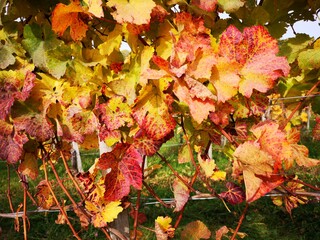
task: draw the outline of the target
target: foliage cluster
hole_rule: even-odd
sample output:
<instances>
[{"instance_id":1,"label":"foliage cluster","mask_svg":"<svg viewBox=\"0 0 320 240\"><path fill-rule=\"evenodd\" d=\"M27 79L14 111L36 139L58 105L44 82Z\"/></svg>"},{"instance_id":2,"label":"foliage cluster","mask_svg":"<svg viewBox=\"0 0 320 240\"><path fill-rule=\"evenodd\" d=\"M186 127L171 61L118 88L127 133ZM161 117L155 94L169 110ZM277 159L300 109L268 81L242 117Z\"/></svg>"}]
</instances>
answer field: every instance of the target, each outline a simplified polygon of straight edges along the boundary
<instances>
[{"instance_id":1,"label":"foliage cluster","mask_svg":"<svg viewBox=\"0 0 320 240\"><path fill-rule=\"evenodd\" d=\"M320 82L320 41L299 33L294 38L278 41L290 26L300 20L315 20L320 6L319 1L296 0L282 1L268 0L254 1L194 0L190 1L176 0L108 0L75 0L67 1L1 0L0 60L0 158L16 167L24 190L23 217L24 237L27 238L27 196L39 207L46 209L57 207L60 212L56 223L68 225L76 238L80 239L65 210L72 209L84 229L91 225L101 229L109 239L111 233L125 238L108 226L124 209L131 208L134 219L132 239L140 238L138 227L144 216L139 212L141 192L143 186L163 205L177 212L175 222L168 216L160 216L155 219L154 230L158 239L173 238L182 218L190 196L208 194L219 199L225 204L239 204L245 201L245 207L235 230L223 225L216 233L216 240L227 234L233 239L242 235L238 232L250 204L271 191L281 195L272 199L276 205L284 205L288 212L315 194L304 189L320 190L316 187L299 180L294 171L296 166L306 168L318 166L320 161L308 157L308 148L300 143L300 131L307 117L313 115L316 123L311 134L315 140L320 140L320 112L317 95ZM142 169L146 156L157 155L170 169L175 177L172 183L175 200L173 205L164 203L146 181L148 170ZM110 152L102 154L87 172L73 176L67 164L70 154L70 142L76 142L86 149L97 148L100 140L114 149ZM167 159L158 152L162 144L178 133L174 129L183 133L182 145L179 150L178 163L191 163L192 175L184 175L176 171ZM200 220L188 224L181 234L182 238L207 239L213 235ZM222 150L228 158L230 168L221 166L208 155L211 145L219 146L224 138L228 141ZM55 167L59 163L64 165L70 181L79 197L79 201L70 194ZM44 179L36 186L37 192L34 200L28 189L28 182L38 178L40 168L44 173ZM58 199L48 174L49 168L68 201ZM137 201L134 207L126 200L133 189L137 190ZM195 183L198 178L206 188L198 190ZM297 102L285 102L286 98L301 96ZM214 188L219 180L225 183L225 189ZM227 12L231 18L221 19L220 12ZM129 46L130 51L120 51L124 42Z\"/></svg>"}]
</instances>

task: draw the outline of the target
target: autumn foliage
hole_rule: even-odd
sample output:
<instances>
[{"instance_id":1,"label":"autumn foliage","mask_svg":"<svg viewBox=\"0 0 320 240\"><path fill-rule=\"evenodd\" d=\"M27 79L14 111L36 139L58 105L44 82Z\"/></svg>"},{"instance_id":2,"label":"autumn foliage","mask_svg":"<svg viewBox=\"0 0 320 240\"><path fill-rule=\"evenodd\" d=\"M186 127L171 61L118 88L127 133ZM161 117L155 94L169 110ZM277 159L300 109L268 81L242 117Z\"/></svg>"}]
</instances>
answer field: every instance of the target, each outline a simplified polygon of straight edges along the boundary
<instances>
[{"instance_id":1,"label":"autumn foliage","mask_svg":"<svg viewBox=\"0 0 320 240\"><path fill-rule=\"evenodd\" d=\"M287 195L273 200L278 205L284 203L288 212L308 200L303 194L305 183L287 172L299 167L309 168L319 165L319 161L308 157L308 148L300 144L300 134L304 121L302 114L309 107L316 121L312 134L315 140L320 140L320 108L307 97L319 92L320 42L306 35L298 34L292 38L280 40L288 26L299 20L311 20L320 7L319 3L314 1L241 1L203 0L181 1L135 0L97 0L43 1L2 1L0 63L0 160L16 166L23 182L35 181L42 170L46 176L38 184L35 197L39 208L49 209L56 206L61 210L57 222L68 224L75 237L80 239L68 219L65 203L56 198L47 174L49 168L54 171L56 164L64 165L81 201L77 202L71 197L68 201L84 229L91 224L109 234L108 226L125 208L134 208L135 225L132 236L137 237L139 203L135 203L136 210L128 199L133 189L140 194L145 183L143 166L145 157L156 155L163 144L181 129L184 140L180 149L178 162L190 162L194 171L192 176L184 176L173 169L175 180L171 183L175 202L172 207L177 217L173 223L169 216L159 216L155 221L156 239L173 238L190 197L200 192L193 188L195 181L202 181L206 187L206 193L228 204L250 203L273 191ZM76 142L85 149L96 148L99 140L112 147L112 151L101 155L87 172L71 175L67 165L71 142ZM213 235L205 224L200 221L189 222L180 235L184 239L209 239ZM231 168L219 169L214 159L209 158L208 151L212 144L228 155ZM303 101L286 104L282 99L291 96L304 96ZM218 240L230 231L225 225L215 234ZM225 182L225 191L216 192L214 186L217 181ZM222 19L221 12L229 13L230 18ZM60 178L56 176L61 188L66 191ZM222 138L227 140L227 145L220 147ZM161 160L171 166L160 154Z\"/></svg>"}]
</instances>

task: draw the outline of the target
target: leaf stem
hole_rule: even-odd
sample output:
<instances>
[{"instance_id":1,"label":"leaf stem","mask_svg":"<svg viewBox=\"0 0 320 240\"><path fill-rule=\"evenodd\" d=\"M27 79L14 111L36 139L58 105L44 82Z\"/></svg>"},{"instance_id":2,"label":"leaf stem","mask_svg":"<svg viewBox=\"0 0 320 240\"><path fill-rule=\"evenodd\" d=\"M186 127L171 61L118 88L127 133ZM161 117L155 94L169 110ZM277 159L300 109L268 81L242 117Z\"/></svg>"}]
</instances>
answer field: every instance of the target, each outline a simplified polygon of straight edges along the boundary
<instances>
[{"instance_id":1,"label":"leaf stem","mask_svg":"<svg viewBox=\"0 0 320 240\"><path fill-rule=\"evenodd\" d=\"M285 122L281 125L279 129L282 130L283 130L290 121L294 115L299 109L302 105L306 99L305 97L304 99L302 99L299 103L294 109L291 113L288 118L286 118ZM307 96L311 94L318 86L320 83L320 79L318 82L314 84L312 88L307 92L305 96Z\"/></svg>"},{"instance_id":2,"label":"leaf stem","mask_svg":"<svg viewBox=\"0 0 320 240\"><path fill-rule=\"evenodd\" d=\"M243 211L241 216L240 217L238 224L231 238L231 240L235 240L235 238L241 226L243 221L248 209L249 205L247 202L246 205Z\"/></svg>"},{"instance_id":3,"label":"leaf stem","mask_svg":"<svg viewBox=\"0 0 320 240\"><path fill-rule=\"evenodd\" d=\"M49 159L49 163L60 187L64 192L67 196L71 202L73 206L74 209L80 209L80 210L84 215L90 222L90 218L87 213L82 207L78 206L78 205L70 194L68 190L66 188L61 180L61 179L58 174L54 165L51 160L52 159Z\"/></svg>"},{"instance_id":4,"label":"leaf stem","mask_svg":"<svg viewBox=\"0 0 320 240\"><path fill-rule=\"evenodd\" d=\"M316 191L320 191L320 188L314 186L310 184L304 182L298 179L291 179L288 181L299 183Z\"/></svg>"},{"instance_id":5,"label":"leaf stem","mask_svg":"<svg viewBox=\"0 0 320 240\"><path fill-rule=\"evenodd\" d=\"M182 178L179 174L166 159L166 158L159 153L157 152L156 154L160 157L162 161L166 163L166 164L177 178L179 178L179 180L183 182L188 188L191 191L198 193L200 191L195 190L191 185Z\"/></svg>"},{"instance_id":6,"label":"leaf stem","mask_svg":"<svg viewBox=\"0 0 320 240\"><path fill-rule=\"evenodd\" d=\"M24 240L27 240L27 189L24 185L24 190L23 195L24 199L23 200L23 222L24 236Z\"/></svg>"},{"instance_id":7,"label":"leaf stem","mask_svg":"<svg viewBox=\"0 0 320 240\"><path fill-rule=\"evenodd\" d=\"M76 238L79 240L81 240L77 233L73 227L65 211L61 206L52 188L52 186L48 178L47 168L46 165L46 160L45 162L46 155L45 157L43 153L42 156L43 154L42 158L43 166L45 177L46 182L49 190L52 195L54 200L58 207L62 215L65 217L66 221L74 236Z\"/></svg>"},{"instance_id":8,"label":"leaf stem","mask_svg":"<svg viewBox=\"0 0 320 240\"><path fill-rule=\"evenodd\" d=\"M171 205L164 202L154 191L144 180L143 183L143 184L152 196L162 205L167 208L171 208Z\"/></svg>"},{"instance_id":9,"label":"leaf stem","mask_svg":"<svg viewBox=\"0 0 320 240\"><path fill-rule=\"evenodd\" d=\"M7 192L7 196L9 204L10 209L13 214L14 212L14 210L11 197L11 191L10 184L11 186L10 181L11 183L10 178L10 168L8 163L7 166L7 173L8 179L7 177L8 183Z\"/></svg>"},{"instance_id":10,"label":"leaf stem","mask_svg":"<svg viewBox=\"0 0 320 240\"><path fill-rule=\"evenodd\" d=\"M83 200L87 199L86 198L81 189L80 188L79 184L77 182L74 178L66 161L66 159L62 151L60 150L59 150L61 158L62 158L64 165L68 175L72 181L74 185L76 188L76 189L80 195L82 199Z\"/></svg>"},{"instance_id":11,"label":"leaf stem","mask_svg":"<svg viewBox=\"0 0 320 240\"><path fill-rule=\"evenodd\" d=\"M135 211L134 217L133 234L133 240L136 240L137 236L138 219L139 215L140 204L141 196L141 190L138 190L137 195ZM147 156L143 156L142 167L142 180L144 176L144 168L146 157Z\"/></svg>"}]
</instances>

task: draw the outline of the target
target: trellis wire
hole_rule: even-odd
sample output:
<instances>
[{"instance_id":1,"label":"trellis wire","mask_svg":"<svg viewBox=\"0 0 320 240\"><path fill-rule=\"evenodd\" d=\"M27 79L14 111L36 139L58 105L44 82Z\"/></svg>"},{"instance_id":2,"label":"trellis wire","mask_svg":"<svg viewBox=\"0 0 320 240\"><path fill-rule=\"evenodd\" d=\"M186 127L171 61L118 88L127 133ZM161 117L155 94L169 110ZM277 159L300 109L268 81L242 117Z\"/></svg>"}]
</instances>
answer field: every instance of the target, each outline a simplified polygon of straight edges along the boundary
<instances>
[{"instance_id":1,"label":"trellis wire","mask_svg":"<svg viewBox=\"0 0 320 240\"><path fill-rule=\"evenodd\" d=\"M0 217L5 218L16 218L23 217L23 211L19 211L21 212L9 213L0 213ZM38 209L31 211L27 211L27 214L42 213L57 213L60 211L57 209ZM195 196L190 197L189 200L193 201L214 200L218 200L218 198L217 197L209 196L205 196L203 197L195 195ZM263 196L264 197L277 197L286 196L289 194L278 192L273 191ZM142 205L155 205L160 203L158 200L157 202L155 198L144 198L141 200L147 200L147 202L143 202ZM163 202L168 204L172 204L172 207L174 207L175 199L173 198L160 198ZM303 192L304 194L313 196L314 197L320 198L320 192ZM68 207L65 211L72 211L72 207ZM135 198L136 197L131 198L134 200Z\"/></svg>"}]
</instances>

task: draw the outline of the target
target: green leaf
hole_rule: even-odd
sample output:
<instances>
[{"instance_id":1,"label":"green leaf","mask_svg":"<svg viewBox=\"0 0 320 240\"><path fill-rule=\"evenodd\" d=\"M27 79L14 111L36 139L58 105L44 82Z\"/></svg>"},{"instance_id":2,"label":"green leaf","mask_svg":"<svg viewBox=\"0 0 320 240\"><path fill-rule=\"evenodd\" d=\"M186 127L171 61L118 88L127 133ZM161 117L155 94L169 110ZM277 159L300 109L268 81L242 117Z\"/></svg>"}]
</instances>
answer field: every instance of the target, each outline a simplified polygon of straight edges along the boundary
<instances>
[{"instance_id":1,"label":"green leaf","mask_svg":"<svg viewBox=\"0 0 320 240\"><path fill-rule=\"evenodd\" d=\"M28 52L30 54L33 61L36 66L48 72L53 76L57 78L61 78L65 74L67 62L71 59L69 52L69 48L61 41L57 39L52 31L49 26L45 25L42 31L40 26L36 24L26 25L24 29L24 39L22 43L24 47Z\"/></svg>"},{"instance_id":2,"label":"green leaf","mask_svg":"<svg viewBox=\"0 0 320 240\"><path fill-rule=\"evenodd\" d=\"M245 2L241 0L218 0L218 3L222 9L228 13L236 12L240 7L244 6L244 4Z\"/></svg>"},{"instance_id":3,"label":"green leaf","mask_svg":"<svg viewBox=\"0 0 320 240\"><path fill-rule=\"evenodd\" d=\"M312 40L309 35L303 34L297 34L294 38L290 38L285 40L281 42L280 47L279 55L286 56L289 63L293 63L297 58L300 52L304 50L312 41Z\"/></svg>"},{"instance_id":4,"label":"green leaf","mask_svg":"<svg viewBox=\"0 0 320 240\"><path fill-rule=\"evenodd\" d=\"M311 49L301 52L298 57L298 63L300 68L304 70L308 70L313 69L320 68L320 48L315 48L317 49Z\"/></svg>"},{"instance_id":5,"label":"green leaf","mask_svg":"<svg viewBox=\"0 0 320 240\"><path fill-rule=\"evenodd\" d=\"M10 65L14 64L15 62L15 57L12 55L13 51L12 53L11 49L4 45L0 44L0 68L3 69L4 69Z\"/></svg>"}]
</instances>

